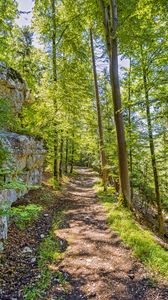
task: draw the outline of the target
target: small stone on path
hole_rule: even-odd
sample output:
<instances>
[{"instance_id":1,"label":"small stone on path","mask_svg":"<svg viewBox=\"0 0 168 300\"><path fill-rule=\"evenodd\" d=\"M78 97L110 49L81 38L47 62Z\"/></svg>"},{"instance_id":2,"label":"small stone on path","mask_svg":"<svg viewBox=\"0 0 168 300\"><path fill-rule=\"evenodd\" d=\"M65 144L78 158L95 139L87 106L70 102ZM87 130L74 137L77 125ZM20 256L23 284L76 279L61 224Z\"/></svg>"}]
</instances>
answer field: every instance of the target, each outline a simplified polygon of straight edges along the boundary
<instances>
[{"instance_id":1,"label":"small stone on path","mask_svg":"<svg viewBox=\"0 0 168 300\"><path fill-rule=\"evenodd\" d=\"M31 248L26 246L23 250L22 253L32 253L33 251Z\"/></svg>"}]
</instances>

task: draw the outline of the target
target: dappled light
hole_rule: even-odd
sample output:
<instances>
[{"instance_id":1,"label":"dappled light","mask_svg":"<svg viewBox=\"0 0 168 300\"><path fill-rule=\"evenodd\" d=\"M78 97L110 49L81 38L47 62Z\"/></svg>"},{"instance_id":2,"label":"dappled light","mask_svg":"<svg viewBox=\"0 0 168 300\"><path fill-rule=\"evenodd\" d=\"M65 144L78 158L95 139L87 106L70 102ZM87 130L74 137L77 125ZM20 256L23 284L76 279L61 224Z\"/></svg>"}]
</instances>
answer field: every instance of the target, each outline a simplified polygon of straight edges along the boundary
<instances>
[{"instance_id":1,"label":"dappled light","mask_svg":"<svg viewBox=\"0 0 168 300\"><path fill-rule=\"evenodd\" d=\"M168 100L168 30L168 4L166 0L38 0L0 0L0 300L157 300L168 300L168 294Z\"/></svg>"}]
</instances>

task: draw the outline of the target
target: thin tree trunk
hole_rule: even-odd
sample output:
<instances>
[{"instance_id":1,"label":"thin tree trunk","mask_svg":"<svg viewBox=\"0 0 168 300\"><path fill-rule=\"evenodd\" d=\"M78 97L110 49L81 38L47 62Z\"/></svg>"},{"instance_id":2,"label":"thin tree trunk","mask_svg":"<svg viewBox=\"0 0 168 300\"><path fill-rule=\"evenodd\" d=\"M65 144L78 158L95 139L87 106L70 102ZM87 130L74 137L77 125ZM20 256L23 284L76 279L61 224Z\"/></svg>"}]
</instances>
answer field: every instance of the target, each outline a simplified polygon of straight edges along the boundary
<instances>
[{"instance_id":1,"label":"thin tree trunk","mask_svg":"<svg viewBox=\"0 0 168 300\"><path fill-rule=\"evenodd\" d=\"M110 119L110 115L109 102L108 95L107 97L105 93L105 105L106 111L107 125L107 129L108 133L107 140L109 144L112 142L112 135L111 133L112 123ZM104 87L104 91L106 92L106 84ZM105 80L107 80L106 78Z\"/></svg>"},{"instance_id":2,"label":"thin tree trunk","mask_svg":"<svg viewBox=\"0 0 168 300\"><path fill-rule=\"evenodd\" d=\"M70 174L74 173L73 172L74 164L74 149L75 151L74 145L74 141L72 141L72 145L71 154L70 169Z\"/></svg>"},{"instance_id":3,"label":"thin tree trunk","mask_svg":"<svg viewBox=\"0 0 168 300\"><path fill-rule=\"evenodd\" d=\"M148 86L146 69L144 64L142 60L143 79L144 89L146 104L146 112L148 129L149 145L150 146L151 160L153 172L154 179L155 193L157 207L158 213L158 218L159 232L162 236L164 233L164 224L163 220L162 207L161 203L160 194L159 183L157 166L156 159L154 143L153 136L153 132L151 120L150 104L149 99L149 95ZM143 61L143 56L142 59Z\"/></svg>"},{"instance_id":4,"label":"thin tree trunk","mask_svg":"<svg viewBox=\"0 0 168 300\"><path fill-rule=\"evenodd\" d=\"M52 21L53 25L52 32L52 58L53 76L53 82L55 83L55 87L56 89L57 77L57 73L56 54L56 10L55 8L56 4L56 0L51 0L52 10ZM54 181L58 182L59 181L58 164L58 138L57 123L56 116L58 108L57 105L57 101L54 94L54 100L53 98L55 114L54 127Z\"/></svg>"},{"instance_id":5,"label":"thin tree trunk","mask_svg":"<svg viewBox=\"0 0 168 300\"><path fill-rule=\"evenodd\" d=\"M63 150L64 146L63 148L64 144L64 140L62 136L61 135L60 148L60 155L59 170L59 178L62 178L63 174Z\"/></svg>"},{"instance_id":6,"label":"thin tree trunk","mask_svg":"<svg viewBox=\"0 0 168 300\"><path fill-rule=\"evenodd\" d=\"M105 191L107 188L107 175L106 162L106 158L104 146L103 128L102 121L101 111L99 94L97 78L96 64L95 61L94 47L93 40L92 29L90 29L90 38L91 46L92 58L93 72L94 76L95 94L96 98L97 116L98 121L99 137L100 152L101 160L101 170L102 178L104 189Z\"/></svg>"},{"instance_id":7,"label":"thin tree trunk","mask_svg":"<svg viewBox=\"0 0 168 300\"><path fill-rule=\"evenodd\" d=\"M166 117L165 119L164 117L162 125L163 129L163 157L164 165L167 166L168 160L168 144L167 131L168 125ZM168 190L168 168L166 168L165 171L165 176L164 174L165 180L165 187L167 192ZM166 107L162 108L162 114L165 115L166 110L168 113L168 108L167 106L168 104L166 104Z\"/></svg>"},{"instance_id":8,"label":"thin tree trunk","mask_svg":"<svg viewBox=\"0 0 168 300\"><path fill-rule=\"evenodd\" d=\"M69 141L67 136L66 140L66 144L65 155L65 172L67 175L68 171L68 149Z\"/></svg>"},{"instance_id":9,"label":"thin tree trunk","mask_svg":"<svg viewBox=\"0 0 168 300\"><path fill-rule=\"evenodd\" d=\"M132 145L130 145L129 151L129 155L130 171L130 185L131 199L131 203L133 199L133 181L132 183L133 179L133 160L132 149ZM130 142L132 137L131 132L131 109L129 105L129 136Z\"/></svg>"},{"instance_id":10,"label":"thin tree trunk","mask_svg":"<svg viewBox=\"0 0 168 300\"><path fill-rule=\"evenodd\" d=\"M105 0L100 0L100 4L102 12L103 17L103 21L106 39L107 48L109 56L110 70L110 77L112 89L112 93L114 112L114 116L116 128L117 137L118 153L119 167L120 183L120 187L122 195L123 195L124 201L129 207L131 206L130 191L130 185L128 167L127 155L125 137L124 126L121 101L120 88L118 69L118 51L117 38L116 34L118 18L117 13L117 0L109 0L109 4L107 8L104 1Z\"/></svg>"},{"instance_id":11,"label":"thin tree trunk","mask_svg":"<svg viewBox=\"0 0 168 300\"><path fill-rule=\"evenodd\" d=\"M132 138L132 134L131 130L132 132L131 125L132 127L131 118L131 103L130 105L131 99L131 57L130 59L130 63L129 74L128 91L128 117L129 133L129 138L130 142L129 149L129 157L130 173L130 185L131 199L131 203L133 199L133 181L132 183L133 177L133 165L132 148L131 142Z\"/></svg>"}]
</instances>

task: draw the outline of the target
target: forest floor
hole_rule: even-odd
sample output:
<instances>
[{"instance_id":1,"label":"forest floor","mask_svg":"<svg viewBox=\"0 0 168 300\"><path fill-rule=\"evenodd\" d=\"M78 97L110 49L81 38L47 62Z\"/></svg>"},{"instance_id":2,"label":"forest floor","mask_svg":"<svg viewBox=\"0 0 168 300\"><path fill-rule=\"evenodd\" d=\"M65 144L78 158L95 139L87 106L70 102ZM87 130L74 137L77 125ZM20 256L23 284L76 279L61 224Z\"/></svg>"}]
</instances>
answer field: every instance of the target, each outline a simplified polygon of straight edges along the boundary
<instances>
[{"instance_id":1,"label":"forest floor","mask_svg":"<svg viewBox=\"0 0 168 300\"><path fill-rule=\"evenodd\" d=\"M121 240L117 235L109 229L105 210L96 195L93 185L97 181L96 174L90 170L82 168L77 170L77 175L69 180L65 185L62 191L58 193L49 186L45 185L38 191L32 191L23 199L18 201L18 204L25 205L31 203L37 204L43 206L43 211L37 220L32 224L21 230L15 224L11 224L5 250L1 258L0 273L0 300L6 300L35 299L58 300L64 299L71 300L86 299L105 300L159 300L168 299L168 287L151 279L151 275L138 260L133 257L131 251ZM55 261L49 255L47 266L51 273L50 278L46 285L46 276L43 281L43 271L38 262L39 256L40 246L51 233L52 228L52 236L59 241L61 247L60 251L61 255L55 256ZM53 223L55 218L63 213L62 221L59 224L58 228L53 229ZM37 284L41 279L41 283L37 288Z\"/></svg>"}]
</instances>

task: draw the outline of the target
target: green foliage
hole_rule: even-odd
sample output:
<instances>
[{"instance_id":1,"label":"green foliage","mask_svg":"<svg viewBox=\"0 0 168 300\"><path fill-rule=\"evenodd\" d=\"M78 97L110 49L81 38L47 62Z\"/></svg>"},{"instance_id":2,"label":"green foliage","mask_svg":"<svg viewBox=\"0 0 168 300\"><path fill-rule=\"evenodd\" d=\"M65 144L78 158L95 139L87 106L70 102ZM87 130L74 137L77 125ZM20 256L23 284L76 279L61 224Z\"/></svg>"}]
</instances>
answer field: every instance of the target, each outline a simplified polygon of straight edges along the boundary
<instances>
[{"instance_id":1,"label":"green foliage","mask_svg":"<svg viewBox=\"0 0 168 300\"><path fill-rule=\"evenodd\" d=\"M156 167L159 179L159 187L162 201L165 203L167 192L167 171L168 167L167 154L167 132L166 128L167 118L167 91L168 87L166 74L165 70L166 66L167 46L167 34L164 33L164 29L167 24L167 12L164 1L160 1L156 3L153 1L140 1L137 5L136 1L126 1L120 12L121 24L124 20L124 26L120 27L118 34L120 41L121 52L129 61L130 66L126 66L122 82L122 88L125 112L125 122L127 126L127 139L129 158L129 162L133 188L135 193L139 193L141 198L146 199L146 203L154 202L155 198L154 176L151 161L153 158L150 152L149 140L150 141L147 123L147 115L146 96L144 86L144 71L147 75L146 81L151 122L152 140L154 146L156 161ZM129 18L125 19L125 13L129 15Z\"/></svg>"},{"instance_id":2,"label":"green foliage","mask_svg":"<svg viewBox=\"0 0 168 300\"><path fill-rule=\"evenodd\" d=\"M28 184L27 186L24 182L18 181L13 181L9 182L0 182L0 189L9 189L22 190L26 190L24 189L28 188Z\"/></svg>"},{"instance_id":3,"label":"green foliage","mask_svg":"<svg viewBox=\"0 0 168 300\"><path fill-rule=\"evenodd\" d=\"M117 203L114 197L111 196L111 199L107 199L106 195L101 197L101 200L108 213L108 222L112 230L116 231L124 242L133 250L133 254L137 257L147 266L154 272L160 275L167 280L168 278L168 252L159 246L154 240L152 233L142 228L134 219L132 214L125 208Z\"/></svg>"},{"instance_id":4,"label":"green foliage","mask_svg":"<svg viewBox=\"0 0 168 300\"><path fill-rule=\"evenodd\" d=\"M14 23L17 13L17 2L12 0L1 0L0 3L0 60L7 60L8 57L10 53L9 49L11 34Z\"/></svg>"},{"instance_id":5,"label":"green foliage","mask_svg":"<svg viewBox=\"0 0 168 300\"><path fill-rule=\"evenodd\" d=\"M12 172L13 171L9 168L0 168L0 176L7 175L7 174L11 174ZM5 153L6 154L2 154L6 156L5 159L9 158L8 157L8 152L4 151Z\"/></svg>"},{"instance_id":6,"label":"green foliage","mask_svg":"<svg viewBox=\"0 0 168 300\"><path fill-rule=\"evenodd\" d=\"M12 207L9 212L11 219L16 225L19 229L24 229L30 224L37 219L42 211L42 206L34 204L30 204L25 206L21 205L16 207Z\"/></svg>"},{"instance_id":7,"label":"green foliage","mask_svg":"<svg viewBox=\"0 0 168 300\"><path fill-rule=\"evenodd\" d=\"M9 210L8 205L5 200L5 203L4 204L3 202L3 206L1 203L2 208L1 206L0 211L0 217L7 216L9 216L10 212L10 208Z\"/></svg>"},{"instance_id":8,"label":"green foliage","mask_svg":"<svg viewBox=\"0 0 168 300\"><path fill-rule=\"evenodd\" d=\"M23 299L28 300L35 300L42 295L44 290L49 286L51 279L51 274L50 270L44 269L41 275L41 277L39 281L35 283L35 286L31 288L32 287L26 288L25 287Z\"/></svg>"},{"instance_id":9,"label":"green foliage","mask_svg":"<svg viewBox=\"0 0 168 300\"><path fill-rule=\"evenodd\" d=\"M12 189L19 190L23 191L27 189L38 189L39 187L39 185L34 185L28 184L20 180L9 180L6 182L5 180L1 180L3 181L0 181L0 189ZM8 175L12 173L12 170L10 169L1 168L0 171L0 176L3 176Z\"/></svg>"},{"instance_id":10,"label":"green foliage","mask_svg":"<svg viewBox=\"0 0 168 300\"><path fill-rule=\"evenodd\" d=\"M72 165L91 166L98 170L100 169L99 141L98 136L96 110L91 63L91 56L88 29L92 27L94 38L98 79L104 134L104 141L109 175L119 186L118 154L112 100L108 66L108 59L100 7L97 0L75 1L71 0L55 1L38 0L34 2L32 25L19 28L14 22L17 12L17 6L16 1L4 0L0 2L0 31L1 35L0 52L3 61L8 60L11 66L18 70L26 80L31 90L31 100L25 105L21 117L22 129L19 123L11 113L10 102L5 99L0 99L0 128L7 127L12 130L35 135L44 139L48 151L47 158L47 170L54 171L54 159L58 163L57 172L62 162L62 171L68 173ZM155 187L154 174L151 163L153 158L150 152L150 139L147 121L147 109L144 86L144 69L147 75L147 88L151 121L152 140L154 145L159 184L160 196L164 209L167 210L168 204L168 136L167 129L168 111L167 96L168 92L167 77L167 41L168 35L165 29L168 25L167 10L167 4L165 0L153 1L140 0L142 1L131 0L131 1L118 1L118 28L116 33L119 44L119 64L124 57L124 68L120 68L120 78L124 120L125 127L131 185L134 195L149 205L153 205L155 201ZM33 37L38 37L41 48L33 45ZM0 163L5 157L4 151L0 149ZM55 16L52 12L52 2L55 6ZM58 177L56 184L58 187L61 181ZM111 2L104 0L105 6ZM56 71L56 79L52 76ZM5 187L14 186L11 183ZM63 148L60 147L63 140Z\"/></svg>"},{"instance_id":11,"label":"green foliage","mask_svg":"<svg viewBox=\"0 0 168 300\"><path fill-rule=\"evenodd\" d=\"M14 122L14 114L12 112L11 100L7 98L0 98L0 127L1 131L2 129L7 127L8 128L12 128L14 124L15 120Z\"/></svg>"},{"instance_id":12,"label":"green foliage","mask_svg":"<svg viewBox=\"0 0 168 300\"><path fill-rule=\"evenodd\" d=\"M41 79L42 73L45 67L46 63L44 60L45 56L44 52L39 49L36 49L33 45L33 38L34 32L33 32L31 27L29 26L24 26L21 28L15 25L12 32L13 32L13 38L12 36L13 46L11 52L12 57L10 57L8 62L13 68L18 70L22 76L22 77L26 82L29 88L33 91L36 89L36 85L39 84Z\"/></svg>"},{"instance_id":13,"label":"green foliage","mask_svg":"<svg viewBox=\"0 0 168 300\"><path fill-rule=\"evenodd\" d=\"M5 160L6 162L6 160L8 157L8 152L6 148L4 148L3 144L0 140L0 167ZM3 171L4 170L0 169L0 175L2 175Z\"/></svg>"}]
</instances>

